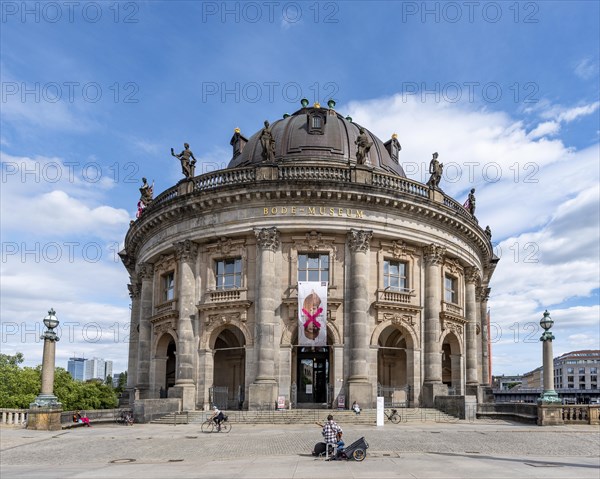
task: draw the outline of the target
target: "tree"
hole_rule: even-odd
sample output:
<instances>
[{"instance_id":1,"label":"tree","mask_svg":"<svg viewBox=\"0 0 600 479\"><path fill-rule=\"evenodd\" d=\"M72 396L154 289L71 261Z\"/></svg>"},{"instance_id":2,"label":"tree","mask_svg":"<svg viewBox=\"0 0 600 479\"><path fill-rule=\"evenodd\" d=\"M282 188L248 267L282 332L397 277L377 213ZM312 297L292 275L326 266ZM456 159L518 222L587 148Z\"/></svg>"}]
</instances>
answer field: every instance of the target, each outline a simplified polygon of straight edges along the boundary
<instances>
[{"instance_id":1,"label":"tree","mask_svg":"<svg viewBox=\"0 0 600 479\"><path fill-rule=\"evenodd\" d=\"M27 409L41 391L41 365L34 368L29 367L19 368L24 359L22 353L17 353L13 356L0 353L0 408L14 408ZM75 381L65 369L60 367L55 369L54 384L54 393L62 404L64 410L116 408L118 400L114 389L95 379L85 383Z\"/></svg>"}]
</instances>

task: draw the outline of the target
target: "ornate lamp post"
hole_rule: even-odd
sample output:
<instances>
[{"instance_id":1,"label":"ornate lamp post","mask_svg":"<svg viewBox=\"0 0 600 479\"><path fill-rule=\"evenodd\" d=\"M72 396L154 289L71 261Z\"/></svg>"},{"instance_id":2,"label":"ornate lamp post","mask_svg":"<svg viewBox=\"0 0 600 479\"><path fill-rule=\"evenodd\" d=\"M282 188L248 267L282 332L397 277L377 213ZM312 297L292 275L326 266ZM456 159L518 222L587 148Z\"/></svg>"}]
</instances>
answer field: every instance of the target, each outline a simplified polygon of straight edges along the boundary
<instances>
[{"instance_id":1,"label":"ornate lamp post","mask_svg":"<svg viewBox=\"0 0 600 479\"><path fill-rule=\"evenodd\" d=\"M55 343L60 339L54 330L59 324L59 322L55 315L55 311L51 308L47 316L43 319L44 325L48 328L40 338L44 340L43 356L42 361L42 378L41 393L36 397L35 402L30 405L31 408L39 407L48 408L60 408L61 404L53 394L53 388L55 365Z\"/></svg>"},{"instance_id":2,"label":"ornate lamp post","mask_svg":"<svg viewBox=\"0 0 600 479\"><path fill-rule=\"evenodd\" d=\"M539 340L543 342L543 385L544 389L542 394L538 400L538 404L561 404L561 400L554 389L553 353L552 342L555 338L550 329L553 325L554 321L550 318L550 313L546 310L543 315L543 317L540 321L540 326L545 330Z\"/></svg>"}]
</instances>

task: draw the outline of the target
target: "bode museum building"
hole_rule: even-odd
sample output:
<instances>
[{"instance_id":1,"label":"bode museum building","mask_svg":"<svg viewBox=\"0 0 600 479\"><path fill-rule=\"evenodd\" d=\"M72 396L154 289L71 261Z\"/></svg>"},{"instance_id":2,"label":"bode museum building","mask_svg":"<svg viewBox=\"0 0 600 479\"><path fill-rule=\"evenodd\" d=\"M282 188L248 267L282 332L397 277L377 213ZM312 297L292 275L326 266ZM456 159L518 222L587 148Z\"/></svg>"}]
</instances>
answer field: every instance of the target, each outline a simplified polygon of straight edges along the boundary
<instances>
[{"instance_id":1,"label":"bode museum building","mask_svg":"<svg viewBox=\"0 0 600 479\"><path fill-rule=\"evenodd\" d=\"M232 157L226 169L195 176L195 159L187 143L181 154L172 153L181 163L184 179L155 197L144 179L137 220L132 221L120 256L130 275L131 317L128 374L129 399L177 398L183 410L204 409L215 403L222 408L256 410L283 404L287 407L348 407L356 400L363 408L375 407L377 396L383 396L387 404L433 407L436 396L471 395L483 401L491 380L487 316L488 285L498 259L493 255L490 228L482 228L475 217L474 189L465 206L446 195L439 186L443 168L434 152L427 185L407 178L400 163L401 147L395 135L385 142L335 110L333 100L325 107L302 100L301 110L265 126L248 139L237 128L231 140Z\"/></svg>"}]
</instances>

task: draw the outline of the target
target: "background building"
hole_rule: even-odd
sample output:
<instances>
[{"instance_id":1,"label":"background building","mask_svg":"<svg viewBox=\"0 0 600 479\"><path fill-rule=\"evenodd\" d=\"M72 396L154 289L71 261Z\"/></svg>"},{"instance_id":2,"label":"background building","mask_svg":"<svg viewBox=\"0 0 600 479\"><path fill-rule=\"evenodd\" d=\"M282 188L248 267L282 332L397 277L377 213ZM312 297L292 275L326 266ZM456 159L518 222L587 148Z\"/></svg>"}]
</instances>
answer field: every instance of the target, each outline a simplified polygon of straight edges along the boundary
<instances>
[{"instance_id":1,"label":"background building","mask_svg":"<svg viewBox=\"0 0 600 479\"><path fill-rule=\"evenodd\" d=\"M86 358L81 358L73 357L68 360L68 365L67 369L70 374L74 380L79 381L85 381L86 377Z\"/></svg>"},{"instance_id":2,"label":"background building","mask_svg":"<svg viewBox=\"0 0 600 479\"><path fill-rule=\"evenodd\" d=\"M379 394L389 402L407 401L409 405L432 407L437 396L474 394L481 401L490 387L487 306L489 283L498 259L493 255L490 228L483 228L476 219L474 194L466 206L445 195L439 184L442 169L435 153L430 165L432 176L427 185L406 178L400 163L400 145L395 135L385 142L335 110L333 101L325 108L304 103L300 110L266 126L248 139L237 130L231 139L232 155L228 168L195 177L184 151L180 158L185 179L156 197L129 228L121 257L130 275L132 303L128 375L128 389L137 400L159 398L164 390L169 397L182 399L183 409L207 408L219 395L222 407L271 408L281 396L296 407L318 407L357 403L372 408ZM299 284L308 281L320 292L314 322Z\"/></svg>"}]
</instances>

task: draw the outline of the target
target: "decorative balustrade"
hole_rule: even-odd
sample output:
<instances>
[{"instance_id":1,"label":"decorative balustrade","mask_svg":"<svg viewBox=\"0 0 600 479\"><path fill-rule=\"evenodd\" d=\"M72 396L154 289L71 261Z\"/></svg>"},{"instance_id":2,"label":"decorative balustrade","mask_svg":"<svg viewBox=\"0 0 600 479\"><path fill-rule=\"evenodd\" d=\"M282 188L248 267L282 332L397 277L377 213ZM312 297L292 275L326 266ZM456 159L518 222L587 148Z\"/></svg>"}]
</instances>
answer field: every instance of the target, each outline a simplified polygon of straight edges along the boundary
<instances>
[{"instance_id":1,"label":"decorative balustrade","mask_svg":"<svg viewBox=\"0 0 600 479\"><path fill-rule=\"evenodd\" d=\"M350 182L350 170L347 168L332 167L313 165L285 165L278 168L278 180L314 180L327 181Z\"/></svg>"},{"instance_id":2,"label":"decorative balustrade","mask_svg":"<svg viewBox=\"0 0 600 479\"><path fill-rule=\"evenodd\" d=\"M351 169L347 167L301 164L277 165L277 181L326 181L348 183L352 181ZM256 167L246 167L221 170L201 175L194 178L194 191L207 191L230 185L240 185L253 183L257 181ZM429 199L429 187L416 181L390 174L372 171L372 186L411 196ZM177 197L181 193L177 184L157 196L149 206L149 210ZM472 220L473 216L459 203L444 194L443 204L464 218Z\"/></svg>"},{"instance_id":3,"label":"decorative balustrade","mask_svg":"<svg viewBox=\"0 0 600 479\"><path fill-rule=\"evenodd\" d=\"M576 405L570 406L562 405L562 418L565 423L574 423L589 424L589 405Z\"/></svg>"},{"instance_id":4,"label":"decorative balustrade","mask_svg":"<svg viewBox=\"0 0 600 479\"><path fill-rule=\"evenodd\" d=\"M194 179L195 190L200 191L204 191L228 185L237 184L241 184L255 181L256 177L255 168L251 167L252 168L237 168L217 171L202 175Z\"/></svg>"},{"instance_id":5,"label":"decorative balustrade","mask_svg":"<svg viewBox=\"0 0 600 479\"><path fill-rule=\"evenodd\" d=\"M234 289L225 289L221 290L209 291L208 294L211 302L235 301L245 299L245 294L246 290Z\"/></svg>"},{"instance_id":6,"label":"decorative balustrade","mask_svg":"<svg viewBox=\"0 0 600 479\"><path fill-rule=\"evenodd\" d=\"M468 212L463 205L451 198L445 195L444 196L443 204L448 207L454 210L461 216L468 219L473 219L473 215Z\"/></svg>"},{"instance_id":7,"label":"decorative balustrade","mask_svg":"<svg viewBox=\"0 0 600 479\"><path fill-rule=\"evenodd\" d=\"M409 291L399 291L387 290L379 291L379 300L389 302L409 304L411 303L413 297Z\"/></svg>"},{"instance_id":8,"label":"decorative balustrade","mask_svg":"<svg viewBox=\"0 0 600 479\"><path fill-rule=\"evenodd\" d=\"M177 301L178 300L175 299L168 301L158 305L155 308L155 315L158 315L166 313L175 310L177 307Z\"/></svg>"},{"instance_id":9,"label":"decorative balustrade","mask_svg":"<svg viewBox=\"0 0 600 479\"><path fill-rule=\"evenodd\" d=\"M404 178L392 175L377 173L373 173L372 182L373 185L379 187L394 190L402 193L419 196L425 198L429 198L429 191L427 187L417 182Z\"/></svg>"},{"instance_id":10,"label":"decorative balustrade","mask_svg":"<svg viewBox=\"0 0 600 479\"><path fill-rule=\"evenodd\" d=\"M24 409L10 409L0 408L1 416L1 424L11 425L20 426L18 425L25 426L27 419L28 410Z\"/></svg>"}]
</instances>

